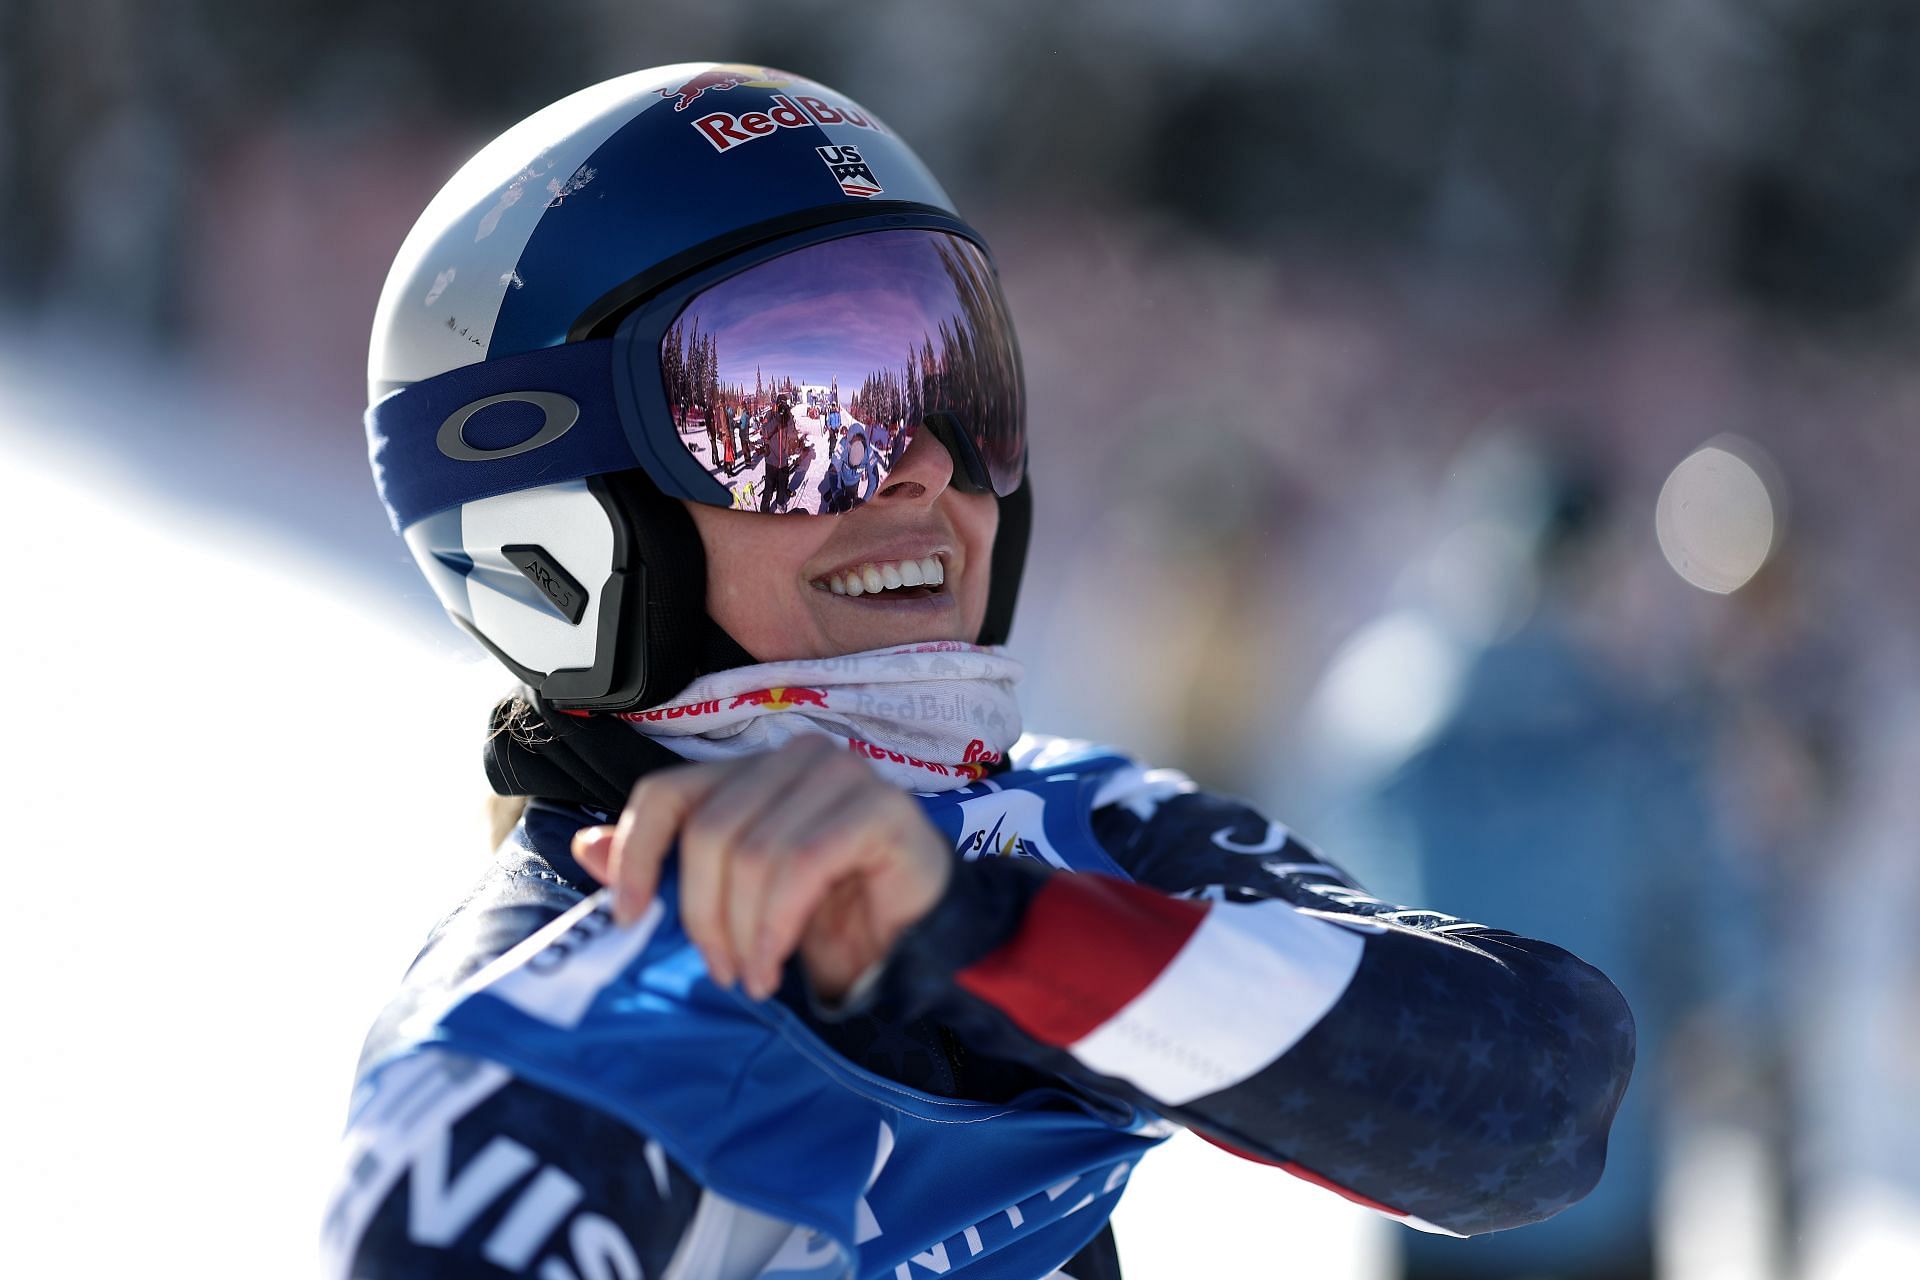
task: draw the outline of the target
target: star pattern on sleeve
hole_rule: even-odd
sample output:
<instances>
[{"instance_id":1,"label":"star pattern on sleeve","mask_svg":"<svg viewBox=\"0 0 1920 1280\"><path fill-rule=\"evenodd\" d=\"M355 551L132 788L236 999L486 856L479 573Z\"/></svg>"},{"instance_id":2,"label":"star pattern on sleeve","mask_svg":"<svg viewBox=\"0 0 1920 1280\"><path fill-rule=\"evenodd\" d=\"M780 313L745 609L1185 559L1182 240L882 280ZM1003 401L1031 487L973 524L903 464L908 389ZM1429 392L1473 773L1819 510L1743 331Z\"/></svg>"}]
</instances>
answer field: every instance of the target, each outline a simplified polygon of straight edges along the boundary
<instances>
[{"instance_id":1,"label":"star pattern on sleeve","mask_svg":"<svg viewBox=\"0 0 1920 1280\"><path fill-rule=\"evenodd\" d=\"M1148 1107L1243 1156L1279 1165L1379 1210L1462 1235L1517 1226L1562 1209L1587 1193L1600 1175L1607 1134L1634 1059L1631 1014L1606 977L1552 944L1375 897L1277 823L1245 805L1142 773L1093 814L1093 831L1106 855L1158 901L1123 892L1089 905L1073 946L1007 945L990 956L1045 956L1046 961L980 960L968 970L969 992L993 994L999 1010L1037 1008L1069 972L1088 991L1103 991L1125 973L1127 990L1086 1018L1030 1016L1057 1072L1089 1064L1104 1088L1118 1081L1142 1090ZM1273 1008L1256 1017L1265 991L1244 976L1326 921L1363 942L1324 1011L1271 1056L1239 1055L1232 1073L1181 1066L1143 1065L1142 1035L1177 1028L1178 1044L1251 1042L1226 1014L1190 1026L1180 1020L1228 985L1251 1026L1274 1025L1292 996L1276 981ZM1278 938L1273 951L1200 972L1207 944L1227 938ZM1262 934L1288 909L1314 923ZM1096 967L1085 958L1105 945L1114 948Z\"/></svg>"}]
</instances>

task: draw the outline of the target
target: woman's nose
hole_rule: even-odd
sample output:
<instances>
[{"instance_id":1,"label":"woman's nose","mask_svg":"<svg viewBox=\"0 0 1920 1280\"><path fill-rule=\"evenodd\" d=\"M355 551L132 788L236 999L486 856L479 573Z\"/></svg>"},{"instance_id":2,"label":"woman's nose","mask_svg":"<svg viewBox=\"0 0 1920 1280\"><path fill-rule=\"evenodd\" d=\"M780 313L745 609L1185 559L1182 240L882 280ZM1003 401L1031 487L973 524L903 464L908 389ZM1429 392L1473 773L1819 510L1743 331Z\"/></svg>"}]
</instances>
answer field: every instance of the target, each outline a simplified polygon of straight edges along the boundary
<instances>
[{"instance_id":1,"label":"woman's nose","mask_svg":"<svg viewBox=\"0 0 1920 1280\"><path fill-rule=\"evenodd\" d=\"M875 495L876 499L912 500L937 498L951 483L956 461L932 431L920 427L913 432L913 437L895 465L886 473L883 485Z\"/></svg>"}]
</instances>

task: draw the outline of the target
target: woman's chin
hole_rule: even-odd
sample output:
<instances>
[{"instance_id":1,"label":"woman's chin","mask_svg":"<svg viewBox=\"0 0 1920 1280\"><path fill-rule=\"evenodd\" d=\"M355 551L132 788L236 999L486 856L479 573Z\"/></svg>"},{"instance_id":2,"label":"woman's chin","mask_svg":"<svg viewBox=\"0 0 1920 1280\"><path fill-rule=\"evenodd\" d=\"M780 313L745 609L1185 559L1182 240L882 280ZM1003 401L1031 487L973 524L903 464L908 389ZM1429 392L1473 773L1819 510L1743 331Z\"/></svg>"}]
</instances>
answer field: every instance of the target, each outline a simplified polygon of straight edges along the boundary
<instances>
[{"instance_id":1,"label":"woman's chin","mask_svg":"<svg viewBox=\"0 0 1920 1280\"><path fill-rule=\"evenodd\" d=\"M968 632L956 597L949 593L902 594L881 591L856 597L829 594L826 599L813 602L813 610L824 637L836 652L849 653L918 642L972 640L979 626Z\"/></svg>"}]
</instances>

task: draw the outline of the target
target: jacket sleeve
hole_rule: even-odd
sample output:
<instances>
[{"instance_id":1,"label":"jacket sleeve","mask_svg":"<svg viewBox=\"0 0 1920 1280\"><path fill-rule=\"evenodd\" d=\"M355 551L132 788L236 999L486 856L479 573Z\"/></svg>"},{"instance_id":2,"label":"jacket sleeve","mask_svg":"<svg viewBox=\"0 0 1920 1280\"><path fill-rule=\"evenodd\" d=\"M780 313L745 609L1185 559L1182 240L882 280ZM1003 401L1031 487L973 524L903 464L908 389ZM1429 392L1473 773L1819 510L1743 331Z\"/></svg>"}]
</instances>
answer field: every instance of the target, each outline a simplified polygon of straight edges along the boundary
<instances>
[{"instance_id":1,"label":"jacket sleeve","mask_svg":"<svg viewBox=\"0 0 1920 1280\"><path fill-rule=\"evenodd\" d=\"M1054 871L1029 859L989 858L957 864L947 895L902 938L863 1000L950 1023L979 1051L1026 1062L1099 1091L1122 1094L1245 1158L1274 1164L1423 1229L1468 1236L1549 1217L1587 1194L1601 1174L1608 1130L1626 1087L1635 1051L1632 1017L1619 993L1601 973L1552 944L1375 899L1285 831L1242 803L1202 793L1174 772L1125 769L1095 799L1094 834L1134 881Z\"/></svg>"}]
</instances>

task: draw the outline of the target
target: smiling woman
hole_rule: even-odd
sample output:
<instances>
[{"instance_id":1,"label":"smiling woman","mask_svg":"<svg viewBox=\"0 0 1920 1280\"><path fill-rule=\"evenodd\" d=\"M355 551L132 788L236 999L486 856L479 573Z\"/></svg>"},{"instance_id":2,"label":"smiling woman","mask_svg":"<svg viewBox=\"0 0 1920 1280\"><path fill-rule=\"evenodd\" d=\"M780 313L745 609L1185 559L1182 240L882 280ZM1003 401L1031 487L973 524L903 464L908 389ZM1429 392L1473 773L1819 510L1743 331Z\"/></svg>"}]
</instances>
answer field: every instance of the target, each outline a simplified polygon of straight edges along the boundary
<instances>
[{"instance_id":1,"label":"smiling woman","mask_svg":"<svg viewBox=\"0 0 1920 1280\"><path fill-rule=\"evenodd\" d=\"M697 65L648 70L583 91L516 126L456 174L401 248L375 320L368 423L382 496L439 598L525 685L498 708L486 764L495 791L525 803L482 882L438 927L368 1040L325 1241L333 1275L851 1277L1116 1280L1121 1271L1109 1218L1138 1161L1179 1127L1421 1229L1465 1236L1556 1213L1594 1186L1634 1054L1631 1016L1606 978L1553 945L1377 900L1263 814L1117 751L1020 731L1019 664L1004 652L1030 527L1019 353L984 242L895 135L832 91L770 68ZM521 198L536 177L554 198Z\"/></svg>"},{"instance_id":2,"label":"smiling woman","mask_svg":"<svg viewBox=\"0 0 1920 1280\"><path fill-rule=\"evenodd\" d=\"M844 516L774 522L756 514L686 504L708 555L707 609L711 617L756 659L819 658L923 640L970 640L979 635L985 616L999 505L990 494L962 494L951 485L953 462L947 451L929 433L910 445L872 500Z\"/></svg>"}]
</instances>

